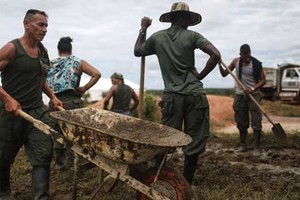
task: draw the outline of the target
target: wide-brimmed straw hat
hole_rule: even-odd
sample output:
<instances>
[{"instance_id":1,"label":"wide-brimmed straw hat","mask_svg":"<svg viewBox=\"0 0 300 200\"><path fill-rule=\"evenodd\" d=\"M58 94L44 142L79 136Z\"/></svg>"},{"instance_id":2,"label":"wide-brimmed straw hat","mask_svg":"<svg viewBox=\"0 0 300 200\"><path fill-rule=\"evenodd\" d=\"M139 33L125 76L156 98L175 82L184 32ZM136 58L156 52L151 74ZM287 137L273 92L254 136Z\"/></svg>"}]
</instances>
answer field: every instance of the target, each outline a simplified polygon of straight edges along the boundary
<instances>
[{"instance_id":1,"label":"wide-brimmed straw hat","mask_svg":"<svg viewBox=\"0 0 300 200\"><path fill-rule=\"evenodd\" d=\"M188 13L190 15L190 19L189 26L192 26L197 24L201 22L202 18L200 14L190 11L189 10L189 6L184 2L176 2L178 3L173 3L172 8L171 6L171 11L166 13L162 14L159 19L162 22L171 22L171 15L174 13Z\"/></svg>"}]
</instances>

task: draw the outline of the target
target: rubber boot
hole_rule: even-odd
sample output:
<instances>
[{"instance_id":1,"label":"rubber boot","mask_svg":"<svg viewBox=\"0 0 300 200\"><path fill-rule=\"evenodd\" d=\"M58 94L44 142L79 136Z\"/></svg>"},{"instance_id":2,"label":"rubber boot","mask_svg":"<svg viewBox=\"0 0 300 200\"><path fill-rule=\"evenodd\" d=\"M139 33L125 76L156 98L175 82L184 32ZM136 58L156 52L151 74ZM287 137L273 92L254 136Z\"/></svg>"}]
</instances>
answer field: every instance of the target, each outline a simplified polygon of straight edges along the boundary
<instances>
[{"instance_id":1,"label":"rubber boot","mask_svg":"<svg viewBox=\"0 0 300 200\"><path fill-rule=\"evenodd\" d=\"M247 129L243 130L242 128L240 131L239 129L240 136L240 140L241 144L246 144L246 140L248 132Z\"/></svg>"},{"instance_id":2,"label":"rubber boot","mask_svg":"<svg viewBox=\"0 0 300 200\"><path fill-rule=\"evenodd\" d=\"M245 129L241 129L239 130L240 138L240 147L238 151L241 152L247 151L246 150L246 140L248 132L247 129L243 130Z\"/></svg>"},{"instance_id":3,"label":"rubber boot","mask_svg":"<svg viewBox=\"0 0 300 200\"><path fill-rule=\"evenodd\" d=\"M13 198L11 196L10 179L10 165L4 167L0 167L0 200L12 200Z\"/></svg>"},{"instance_id":4,"label":"rubber boot","mask_svg":"<svg viewBox=\"0 0 300 200\"><path fill-rule=\"evenodd\" d=\"M34 168L33 166L32 177L32 185L33 199L36 200L48 200L49 198L49 183L50 171L50 167L39 167L35 166Z\"/></svg>"},{"instance_id":5,"label":"rubber boot","mask_svg":"<svg viewBox=\"0 0 300 200\"><path fill-rule=\"evenodd\" d=\"M254 143L255 141L254 145L254 149L259 149L260 148L261 138L261 130L255 130L253 131L254 139Z\"/></svg>"},{"instance_id":6,"label":"rubber boot","mask_svg":"<svg viewBox=\"0 0 300 200\"><path fill-rule=\"evenodd\" d=\"M200 155L196 154L198 155L185 156L184 164L183 175L189 184L192 185L194 174L197 168L197 166L198 156Z\"/></svg>"}]
</instances>

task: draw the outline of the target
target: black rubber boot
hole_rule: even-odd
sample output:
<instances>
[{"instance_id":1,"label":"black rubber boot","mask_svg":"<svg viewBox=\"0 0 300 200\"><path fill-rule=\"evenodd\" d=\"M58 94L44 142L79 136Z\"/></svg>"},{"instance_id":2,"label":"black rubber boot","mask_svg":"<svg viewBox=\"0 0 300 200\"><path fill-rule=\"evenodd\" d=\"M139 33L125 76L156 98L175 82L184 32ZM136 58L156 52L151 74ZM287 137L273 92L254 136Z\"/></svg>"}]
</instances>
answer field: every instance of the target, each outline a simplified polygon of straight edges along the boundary
<instances>
[{"instance_id":1,"label":"black rubber boot","mask_svg":"<svg viewBox=\"0 0 300 200\"><path fill-rule=\"evenodd\" d=\"M12 200L11 196L10 179L10 165L4 167L0 167L0 200Z\"/></svg>"},{"instance_id":2,"label":"black rubber boot","mask_svg":"<svg viewBox=\"0 0 300 200\"><path fill-rule=\"evenodd\" d=\"M239 132L240 136L240 140L241 144L247 145L246 144L246 140L248 132L247 129L243 130L245 129L240 129Z\"/></svg>"},{"instance_id":3,"label":"black rubber boot","mask_svg":"<svg viewBox=\"0 0 300 200\"><path fill-rule=\"evenodd\" d=\"M239 129L240 139L240 146L238 150L238 152L245 152L247 150L246 141L247 136L248 132L247 129Z\"/></svg>"},{"instance_id":4,"label":"black rubber boot","mask_svg":"<svg viewBox=\"0 0 300 200\"><path fill-rule=\"evenodd\" d=\"M254 146L255 149L259 149L260 148L261 140L261 130L254 130L253 132L254 138L254 143L255 141Z\"/></svg>"},{"instance_id":5,"label":"black rubber boot","mask_svg":"<svg viewBox=\"0 0 300 200\"><path fill-rule=\"evenodd\" d=\"M189 184L192 185L194 174L197 168L197 164L198 158L199 155L195 155L187 156L186 154L185 158L184 163L183 175Z\"/></svg>"},{"instance_id":6,"label":"black rubber boot","mask_svg":"<svg viewBox=\"0 0 300 200\"><path fill-rule=\"evenodd\" d=\"M32 185L33 199L36 200L49 200L49 183L50 171L50 167L35 167L37 166L33 167L32 176Z\"/></svg>"}]
</instances>

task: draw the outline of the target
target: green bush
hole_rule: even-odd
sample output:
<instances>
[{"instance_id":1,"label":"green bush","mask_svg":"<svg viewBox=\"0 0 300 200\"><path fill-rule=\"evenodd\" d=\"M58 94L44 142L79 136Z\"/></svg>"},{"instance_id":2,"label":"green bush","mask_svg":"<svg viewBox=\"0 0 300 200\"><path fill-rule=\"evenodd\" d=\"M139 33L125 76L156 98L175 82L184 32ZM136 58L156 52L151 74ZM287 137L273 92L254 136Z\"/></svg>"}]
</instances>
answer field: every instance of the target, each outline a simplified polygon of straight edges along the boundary
<instances>
[{"instance_id":1,"label":"green bush","mask_svg":"<svg viewBox=\"0 0 300 200\"><path fill-rule=\"evenodd\" d=\"M157 103L156 105L156 100L155 96L151 94L148 92L146 92L144 96L144 119L151 121L159 122L159 116L157 116L158 108Z\"/></svg>"}]
</instances>

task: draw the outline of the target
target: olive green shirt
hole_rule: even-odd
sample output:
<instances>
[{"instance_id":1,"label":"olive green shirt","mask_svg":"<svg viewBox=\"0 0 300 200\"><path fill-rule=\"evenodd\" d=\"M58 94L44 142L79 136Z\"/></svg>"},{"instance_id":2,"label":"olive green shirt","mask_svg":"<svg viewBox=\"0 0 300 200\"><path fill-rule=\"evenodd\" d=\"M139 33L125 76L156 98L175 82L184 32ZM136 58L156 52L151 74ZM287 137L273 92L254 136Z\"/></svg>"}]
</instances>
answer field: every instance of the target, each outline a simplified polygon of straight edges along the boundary
<instances>
[{"instance_id":1,"label":"olive green shirt","mask_svg":"<svg viewBox=\"0 0 300 200\"><path fill-rule=\"evenodd\" d=\"M119 84L116 92L113 96L113 104L111 110L111 111L121 113L119 112L123 112L130 111L131 93L131 89L128 85L124 84Z\"/></svg>"},{"instance_id":2,"label":"olive green shirt","mask_svg":"<svg viewBox=\"0 0 300 200\"><path fill-rule=\"evenodd\" d=\"M165 92L194 95L199 95L205 92L203 88L203 83L196 78L191 72L195 67L195 58L194 50L198 48L198 49L203 50L207 44L211 44L208 40L200 34L194 31L189 30L176 26L172 25L171 27L165 30L158 31L149 37L139 50L140 54L145 56L149 55L156 54L158 58L163 79L165 87Z\"/></svg>"}]
</instances>

